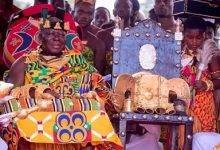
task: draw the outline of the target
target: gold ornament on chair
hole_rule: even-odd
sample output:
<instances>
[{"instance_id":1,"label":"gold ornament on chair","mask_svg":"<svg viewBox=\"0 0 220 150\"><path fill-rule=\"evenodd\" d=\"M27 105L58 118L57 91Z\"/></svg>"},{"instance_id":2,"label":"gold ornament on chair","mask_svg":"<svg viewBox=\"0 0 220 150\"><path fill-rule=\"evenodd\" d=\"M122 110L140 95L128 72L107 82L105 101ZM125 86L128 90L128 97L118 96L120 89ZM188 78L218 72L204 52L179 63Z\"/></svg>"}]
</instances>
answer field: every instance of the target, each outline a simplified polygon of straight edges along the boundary
<instances>
[{"instance_id":1,"label":"gold ornament on chair","mask_svg":"<svg viewBox=\"0 0 220 150\"><path fill-rule=\"evenodd\" d=\"M169 102L169 91L173 91L177 94L177 98L186 101L190 99L190 90L188 85L184 80L179 78L175 78L168 80L165 78L159 75L154 75L150 73L146 72L139 72L141 73L137 73L132 76L128 74L123 74L118 77L116 81L115 91L115 95L120 95L117 100L118 100L117 104L120 104L119 108L122 108L124 103L123 104L124 99L123 96L128 88L131 92L131 97L132 101L133 109L134 110L150 113L154 112L158 114L171 114L175 113L175 110L173 104Z\"/></svg>"}]
</instances>

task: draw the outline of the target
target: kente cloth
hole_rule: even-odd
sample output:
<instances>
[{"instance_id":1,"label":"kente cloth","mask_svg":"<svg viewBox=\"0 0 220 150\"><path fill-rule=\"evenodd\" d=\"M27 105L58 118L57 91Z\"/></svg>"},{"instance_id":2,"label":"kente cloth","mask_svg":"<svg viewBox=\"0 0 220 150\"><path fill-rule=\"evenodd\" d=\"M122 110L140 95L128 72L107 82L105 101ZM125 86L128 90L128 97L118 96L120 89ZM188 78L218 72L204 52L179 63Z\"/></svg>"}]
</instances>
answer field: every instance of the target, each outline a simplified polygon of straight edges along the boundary
<instances>
[{"instance_id":1,"label":"kente cloth","mask_svg":"<svg viewBox=\"0 0 220 150\"><path fill-rule=\"evenodd\" d=\"M92 49L87 46L84 46L84 47L81 53L82 53L82 54L87 61L90 65L94 66L95 62L94 64L94 53Z\"/></svg>"},{"instance_id":2,"label":"kente cloth","mask_svg":"<svg viewBox=\"0 0 220 150\"><path fill-rule=\"evenodd\" d=\"M52 99L48 99L45 101L51 101L52 104L47 107L44 111L49 112L57 112L76 111L82 111L99 110L103 110L104 106L104 101L102 101L102 99L91 98L79 97L71 96L73 97L66 97L66 96L62 98L57 98L53 97ZM30 108L35 107L41 100L42 102L42 97L38 97L41 95L38 90L37 86L42 86L44 85L36 84L38 85L36 86L32 85L28 85L21 87L12 90L12 95L16 98L9 101L4 104L2 109L4 113L9 113L17 111L21 110L19 109ZM31 89L35 89L38 91L34 93L35 97L31 97L29 93L30 93ZM51 89L49 87L45 87L42 91L49 89ZM19 97L14 95L19 94Z\"/></svg>"},{"instance_id":3,"label":"kente cloth","mask_svg":"<svg viewBox=\"0 0 220 150\"><path fill-rule=\"evenodd\" d=\"M187 111L188 114L194 118L193 131L194 133L199 132L215 132L216 130L216 122L215 109L214 102L213 91L202 91L200 92L196 91L194 99L193 96L193 94L191 100L192 99L189 109ZM198 69L199 55L192 55L183 54L182 58L182 65L183 67L181 71L181 76L189 85L191 89L191 93L192 95L193 93L193 86L195 82L196 78L196 74ZM183 147L184 141L184 126L179 127L179 148ZM210 71L209 73L208 68L206 68L202 73L200 80L210 80L211 78Z\"/></svg>"},{"instance_id":4,"label":"kente cloth","mask_svg":"<svg viewBox=\"0 0 220 150\"><path fill-rule=\"evenodd\" d=\"M104 110L105 100L106 95L103 91L104 84L101 76L96 73L96 69L88 63L79 51L69 51L59 58L43 56L36 51L32 51L26 55L26 59L27 67L25 71L25 85L21 87L15 87L19 99L15 99L6 103L5 106L5 111L8 112L16 111L22 108L30 108L37 105L36 92L35 94L35 98L31 97L31 89L35 84L35 92L39 87L42 94L49 88L53 90L60 95L61 99L54 98L52 102L52 107L48 108L47 112L39 112L31 114L24 120L16 121L14 129L12 125L12 131L19 130L19 133L15 132L18 137L22 137L27 141L29 141L28 145L33 149L48 149L48 147L53 147L53 149L69 149L65 143L78 143L76 147L89 143L96 145L102 149L112 147L115 149L121 149L122 147L118 138L114 131L110 122ZM91 91L92 90L97 90L97 93L101 100L94 99L76 98L75 96ZM18 143L18 138L13 139L15 144L9 149L16 149L16 145L23 145ZM56 119L60 114L65 114L61 116L61 120L57 120L59 124L55 125ZM56 128L60 136L55 136L54 129ZM74 138L78 139L84 137L81 143L73 139ZM3 132L8 133L2 136L6 138L8 134L14 134L11 132ZM84 123L80 123L80 119L84 119ZM31 122L33 122L37 125L31 125L31 129L30 126ZM66 140L67 136L69 136L69 140ZM79 127L80 129L75 129L75 127ZM69 114L66 112L72 112ZM106 126L102 126L103 123ZM40 135L44 133L44 136ZM62 123L59 121L63 120ZM74 121L74 117L76 117Z\"/></svg>"},{"instance_id":5,"label":"kente cloth","mask_svg":"<svg viewBox=\"0 0 220 150\"><path fill-rule=\"evenodd\" d=\"M101 143L109 142L114 144L112 146L116 149L120 148L121 145L120 140L114 131L110 121L107 114L103 111L82 111L78 112L37 112L33 113L23 120L16 120L16 124L19 130L20 136L24 138L28 141L36 143L63 143L61 144L70 143L81 143L83 146L89 142L93 145L97 145ZM27 129L27 123L30 126ZM102 126L103 123L106 126Z\"/></svg>"},{"instance_id":6,"label":"kente cloth","mask_svg":"<svg viewBox=\"0 0 220 150\"><path fill-rule=\"evenodd\" d=\"M215 108L214 104L213 91L202 91L200 92L196 92L195 97L189 109L189 114L194 117L194 132L214 132L216 129L216 125ZM197 66L188 65L184 67L183 67L181 72L182 76L182 77L191 87L193 86L195 82L197 69L198 69ZM202 72L201 80L210 80L211 78L209 71L207 69Z\"/></svg>"},{"instance_id":7,"label":"kente cloth","mask_svg":"<svg viewBox=\"0 0 220 150\"><path fill-rule=\"evenodd\" d=\"M106 112L102 111L81 111L79 112L36 112L32 113L25 119L18 119L14 122L18 131L17 133L12 127L12 125L2 130L3 137L11 141L7 141L14 145L9 145L10 149L16 149L12 146L18 145L17 141L19 138L23 138L27 141L25 145L32 149L46 149L50 148L57 149L65 149L74 148L79 150L86 146L87 143L91 143L91 145L101 149L111 149L118 150L122 149L121 141L115 132L113 128ZM7 131L9 130L14 130L13 134Z\"/></svg>"},{"instance_id":8,"label":"kente cloth","mask_svg":"<svg viewBox=\"0 0 220 150\"><path fill-rule=\"evenodd\" d=\"M105 75L111 74L112 73L112 69L113 65L112 67L113 55L113 51L110 50L106 52L106 62L105 71Z\"/></svg>"},{"instance_id":9,"label":"kente cloth","mask_svg":"<svg viewBox=\"0 0 220 150\"><path fill-rule=\"evenodd\" d=\"M49 85L58 93L64 96L67 95L81 94L86 93L94 89L91 89L96 87L95 83L97 83L102 82L102 78L99 74L95 73L96 69L91 65L85 59L80 52L75 52L73 51L69 53L64 55L59 58L48 58L51 60L46 60L48 59L46 56L44 57L40 55L36 54L38 52L33 52L26 56L28 62L28 66L26 70L25 83L26 84L31 84L40 83Z\"/></svg>"},{"instance_id":10,"label":"kente cloth","mask_svg":"<svg viewBox=\"0 0 220 150\"><path fill-rule=\"evenodd\" d=\"M105 84L101 76L97 73L95 68L87 62L80 52L71 51L70 53L64 55L60 58L50 58L50 61L45 55L45 57L38 55L37 51L32 51L30 54L26 55L27 66L25 78L25 83L26 87L20 89L20 91L27 91L20 94L25 93L29 96L29 89L31 88L31 84L36 84L40 83L48 86L62 97L60 98L53 98L53 107L48 110L51 111L68 111L72 110L77 111L94 110L99 110L103 108L105 104L105 101L108 95L107 91L101 89L105 88ZM96 93L101 97L103 101L91 100L84 98L76 99L74 96L83 94L93 90L98 92ZM31 96L27 97L23 96L19 96L24 99L22 101L20 98L20 106L25 107L31 107L36 105L36 101ZM42 91L48 88L40 86L38 87L42 87ZM10 107L6 107L8 110L12 105L7 105L8 103L5 105ZM17 105L15 102L13 106Z\"/></svg>"}]
</instances>

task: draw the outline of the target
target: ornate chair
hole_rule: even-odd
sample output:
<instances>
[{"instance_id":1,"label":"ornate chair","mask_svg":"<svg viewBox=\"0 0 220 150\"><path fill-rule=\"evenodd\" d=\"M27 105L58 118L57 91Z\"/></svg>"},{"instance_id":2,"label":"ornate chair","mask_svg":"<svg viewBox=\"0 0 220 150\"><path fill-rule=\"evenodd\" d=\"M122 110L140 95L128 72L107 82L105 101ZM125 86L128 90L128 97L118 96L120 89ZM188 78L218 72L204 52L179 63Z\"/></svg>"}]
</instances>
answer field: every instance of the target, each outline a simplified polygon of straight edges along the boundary
<instances>
[{"instance_id":1,"label":"ornate chair","mask_svg":"<svg viewBox=\"0 0 220 150\"><path fill-rule=\"evenodd\" d=\"M180 125L185 125L186 129L185 134L185 140L184 149L191 149L192 139L192 129L193 119L189 116L183 113L173 113L171 115L165 111L174 106L169 101L169 92L174 91L180 99L182 94L187 91L188 87L183 80L176 78L180 77L181 61L181 41L177 40L180 32L174 34L168 31L163 30L159 24L149 19L148 19L138 23L132 28L127 28L122 31L117 28L114 31L113 65L112 79L115 92L122 96L128 91L130 91L133 104L133 111L131 111L127 108L127 99L118 97L123 105L119 110L123 110L119 114L115 115L115 118L119 119L119 135L125 147L127 124L133 122L137 123L167 125L171 126L172 135L171 148L175 149L176 144L177 128ZM162 104L168 104L161 114L160 110L155 114L158 110L147 109L150 104L146 102L143 106L141 101L157 100L164 96L163 94L159 94L154 90L159 89L165 91L166 99ZM175 85L179 84L179 80L186 89L182 89L177 87ZM172 79L178 79L173 83L173 88L170 87ZM140 105L145 108L139 108ZM139 92L138 87L141 87ZM142 110L141 113L137 110ZM150 108L156 107L154 105ZM154 94L157 93L158 97ZM177 111L173 109L173 112ZM155 89L152 88L154 85ZM189 91L187 94L186 95L189 95Z\"/></svg>"}]
</instances>

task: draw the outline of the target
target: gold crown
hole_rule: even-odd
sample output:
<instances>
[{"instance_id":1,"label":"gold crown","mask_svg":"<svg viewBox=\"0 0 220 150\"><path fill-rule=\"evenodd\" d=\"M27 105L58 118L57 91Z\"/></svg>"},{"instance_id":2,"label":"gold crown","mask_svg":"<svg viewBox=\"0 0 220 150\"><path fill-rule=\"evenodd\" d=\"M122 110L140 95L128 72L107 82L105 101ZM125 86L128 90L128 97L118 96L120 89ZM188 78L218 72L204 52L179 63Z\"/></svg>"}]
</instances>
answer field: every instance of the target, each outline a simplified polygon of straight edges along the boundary
<instances>
[{"instance_id":1,"label":"gold crown","mask_svg":"<svg viewBox=\"0 0 220 150\"><path fill-rule=\"evenodd\" d=\"M69 22L63 22L65 23L61 22L52 23L47 19L40 18L39 23L39 28L42 29L50 29L48 28L59 30L64 30L69 31L70 29L70 27Z\"/></svg>"}]
</instances>

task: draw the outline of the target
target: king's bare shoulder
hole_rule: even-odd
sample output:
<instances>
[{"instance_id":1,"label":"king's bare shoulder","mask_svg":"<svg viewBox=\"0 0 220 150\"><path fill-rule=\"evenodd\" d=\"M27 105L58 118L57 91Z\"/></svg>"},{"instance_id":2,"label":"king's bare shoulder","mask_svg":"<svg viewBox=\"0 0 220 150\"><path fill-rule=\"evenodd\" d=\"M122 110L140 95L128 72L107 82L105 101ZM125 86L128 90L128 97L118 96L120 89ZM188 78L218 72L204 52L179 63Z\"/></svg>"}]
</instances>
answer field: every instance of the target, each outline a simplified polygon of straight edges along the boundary
<instances>
[{"instance_id":1,"label":"king's bare shoulder","mask_svg":"<svg viewBox=\"0 0 220 150\"><path fill-rule=\"evenodd\" d=\"M23 56L21 57L14 62L11 67L9 73L9 82L15 85L16 86L20 86L24 84L25 71L27 66L26 62L25 64L26 60L26 56Z\"/></svg>"}]
</instances>

